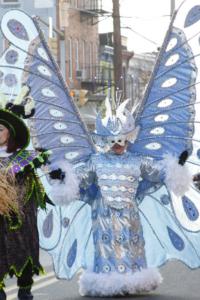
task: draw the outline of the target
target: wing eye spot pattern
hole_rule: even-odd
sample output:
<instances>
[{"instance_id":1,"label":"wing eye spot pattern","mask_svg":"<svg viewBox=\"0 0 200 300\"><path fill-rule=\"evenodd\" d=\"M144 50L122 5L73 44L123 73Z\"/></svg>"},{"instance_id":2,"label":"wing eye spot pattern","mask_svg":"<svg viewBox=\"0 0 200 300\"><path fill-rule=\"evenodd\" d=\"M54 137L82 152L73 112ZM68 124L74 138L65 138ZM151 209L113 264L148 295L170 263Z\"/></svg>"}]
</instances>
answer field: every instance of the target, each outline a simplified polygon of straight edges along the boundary
<instances>
[{"instance_id":1,"label":"wing eye spot pattern","mask_svg":"<svg viewBox=\"0 0 200 300\"><path fill-rule=\"evenodd\" d=\"M163 82L161 86L164 88L170 87L176 84L177 83L177 79L175 78L171 78L167 79L167 80Z\"/></svg>"},{"instance_id":2,"label":"wing eye spot pattern","mask_svg":"<svg viewBox=\"0 0 200 300\"><path fill-rule=\"evenodd\" d=\"M62 130L67 128L67 125L64 123L60 122L56 122L53 126L54 128L58 130Z\"/></svg>"},{"instance_id":3,"label":"wing eye spot pattern","mask_svg":"<svg viewBox=\"0 0 200 300\"><path fill-rule=\"evenodd\" d=\"M18 52L14 50L10 50L6 53L5 58L5 59L8 64L12 64L12 65L16 63L18 60Z\"/></svg>"},{"instance_id":4,"label":"wing eye spot pattern","mask_svg":"<svg viewBox=\"0 0 200 300\"><path fill-rule=\"evenodd\" d=\"M166 47L166 52L170 51L171 50L175 47L177 43L177 39L176 38L172 38L169 42L167 48Z\"/></svg>"},{"instance_id":5,"label":"wing eye spot pattern","mask_svg":"<svg viewBox=\"0 0 200 300\"><path fill-rule=\"evenodd\" d=\"M64 116L63 112L60 111L55 109L50 109L49 111L50 115L54 116L52 117L58 117L56 118L63 117Z\"/></svg>"},{"instance_id":6,"label":"wing eye spot pattern","mask_svg":"<svg viewBox=\"0 0 200 300\"><path fill-rule=\"evenodd\" d=\"M161 115L157 115L154 119L155 122L164 122L168 120L169 119L169 115L165 114L159 114Z\"/></svg>"},{"instance_id":7,"label":"wing eye spot pattern","mask_svg":"<svg viewBox=\"0 0 200 300\"><path fill-rule=\"evenodd\" d=\"M160 101L157 106L157 107L162 108L168 107L172 105L173 101L172 99L165 99L161 101Z\"/></svg>"},{"instance_id":8,"label":"wing eye spot pattern","mask_svg":"<svg viewBox=\"0 0 200 300\"><path fill-rule=\"evenodd\" d=\"M42 88L42 93L44 96L51 97L55 97L56 96L54 92L50 89L48 88L44 88L43 90Z\"/></svg>"},{"instance_id":9,"label":"wing eye spot pattern","mask_svg":"<svg viewBox=\"0 0 200 300\"><path fill-rule=\"evenodd\" d=\"M69 152L65 154L65 158L68 160L72 160L78 156L80 154L77 152Z\"/></svg>"},{"instance_id":10,"label":"wing eye spot pattern","mask_svg":"<svg viewBox=\"0 0 200 300\"><path fill-rule=\"evenodd\" d=\"M165 66L171 66L175 64L179 59L180 58L179 54L175 54L170 57L168 57L170 58L166 61Z\"/></svg>"},{"instance_id":11,"label":"wing eye spot pattern","mask_svg":"<svg viewBox=\"0 0 200 300\"><path fill-rule=\"evenodd\" d=\"M192 221L196 221L199 217L199 213L195 205L190 199L185 196L183 196L182 199L183 206L186 214L189 220L190 219Z\"/></svg>"},{"instance_id":12,"label":"wing eye spot pattern","mask_svg":"<svg viewBox=\"0 0 200 300\"><path fill-rule=\"evenodd\" d=\"M15 74L7 74L4 79L5 85L9 87L12 87L16 85L17 83L17 79Z\"/></svg>"},{"instance_id":13,"label":"wing eye spot pattern","mask_svg":"<svg viewBox=\"0 0 200 300\"><path fill-rule=\"evenodd\" d=\"M157 135L159 135L164 134L165 130L163 127L156 127L150 131L150 134Z\"/></svg>"},{"instance_id":14,"label":"wing eye spot pattern","mask_svg":"<svg viewBox=\"0 0 200 300\"><path fill-rule=\"evenodd\" d=\"M161 144L157 143L150 143L146 145L145 144L145 148L149 149L150 150L159 150L161 148Z\"/></svg>"},{"instance_id":15,"label":"wing eye spot pattern","mask_svg":"<svg viewBox=\"0 0 200 300\"><path fill-rule=\"evenodd\" d=\"M69 144L73 142L74 142L74 138L70 137L66 135L64 137L63 135L60 139L61 143L65 144Z\"/></svg>"},{"instance_id":16,"label":"wing eye spot pattern","mask_svg":"<svg viewBox=\"0 0 200 300\"><path fill-rule=\"evenodd\" d=\"M163 194L160 198L163 205L168 205L170 202L171 201L169 196L167 194Z\"/></svg>"},{"instance_id":17,"label":"wing eye spot pattern","mask_svg":"<svg viewBox=\"0 0 200 300\"><path fill-rule=\"evenodd\" d=\"M46 76L51 77L51 74L49 70L47 70L49 69L44 66L40 65L39 67L38 65L38 71L42 74Z\"/></svg>"},{"instance_id":18,"label":"wing eye spot pattern","mask_svg":"<svg viewBox=\"0 0 200 300\"><path fill-rule=\"evenodd\" d=\"M38 53L40 57L41 57L47 61L49 60L47 54L43 48L39 47L37 50Z\"/></svg>"},{"instance_id":19,"label":"wing eye spot pattern","mask_svg":"<svg viewBox=\"0 0 200 300\"><path fill-rule=\"evenodd\" d=\"M167 229L169 237L171 241L171 242L176 249L176 250L181 251L185 248L185 245L183 239L174 231L169 227L167 225Z\"/></svg>"}]
</instances>

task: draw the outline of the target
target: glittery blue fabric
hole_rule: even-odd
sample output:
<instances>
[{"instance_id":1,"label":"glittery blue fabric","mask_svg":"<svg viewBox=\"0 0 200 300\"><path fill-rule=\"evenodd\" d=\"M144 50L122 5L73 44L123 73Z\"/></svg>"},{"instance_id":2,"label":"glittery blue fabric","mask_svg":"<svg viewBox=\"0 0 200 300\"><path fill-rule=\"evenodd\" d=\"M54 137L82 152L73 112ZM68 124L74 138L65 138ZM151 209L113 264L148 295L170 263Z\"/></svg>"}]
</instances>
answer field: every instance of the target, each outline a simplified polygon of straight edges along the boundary
<instances>
[{"instance_id":1,"label":"glittery blue fabric","mask_svg":"<svg viewBox=\"0 0 200 300\"><path fill-rule=\"evenodd\" d=\"M99 188L96 199L92 204L92 227L94 246L95 250L93 271L98 273L101 272L120 272L118 273L132 272L146 267L146 262L143 233L140 220L137 201L134 201L139 179L141 175L141 163L140 159L134 157L128 153L123 155L107 154L103 155L101 154L93 156L90 163L90 167L96 175L96 183Z\"/></svg>"}]
</instances>

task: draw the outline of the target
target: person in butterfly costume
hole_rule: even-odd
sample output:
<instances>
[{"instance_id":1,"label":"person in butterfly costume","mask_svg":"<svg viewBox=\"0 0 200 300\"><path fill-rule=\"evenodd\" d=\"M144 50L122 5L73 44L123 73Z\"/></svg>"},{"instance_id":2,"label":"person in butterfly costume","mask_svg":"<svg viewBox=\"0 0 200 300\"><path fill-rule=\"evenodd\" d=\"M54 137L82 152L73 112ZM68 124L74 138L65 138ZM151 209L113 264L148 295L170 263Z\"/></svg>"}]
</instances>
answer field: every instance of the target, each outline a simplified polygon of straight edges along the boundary
<instances>
[{"instance_id":1,"label":"person in butterfly costume","mask_svg":"<svg viewBox=\"0 0 200 300\"><path fill-rule=\"evenodd\" d=\"M97 296L107 296L131 294L150 291L156 288L163 279L157 269L148 267L146 258L145 243L136 196L141 177L155 184L166 180L169 188L179 195L180 191L184 194L188 187L188 180L192 179L183 165L187 158L187 150L180 155L179 161L173 162L174 172L176 172L178 187L170 185L166 178L172 176L171 171L166 168L167 165L172 158L168 157L160 163L155 162L150 158L143 158L138 155L134 155L127 150L129 142L133 144L139 132L139 127L135 127L135 122L133 116L125 108L127 101L123 102L118 108L115 114L111 115L111 109L107 100L107 116L103 121L98 115L96 126L95 138L105 151L92 155L88 162L77 168L77 173L80 179L81 185L81 200L88 202L91 206L92 224L92 232L94 247L94 258L92 267L88 268L81 276L79 281L80 287L79 291L81 295Z\"/></svg>"},{"instance_id":2,"label":"person in butterfly costume","mask_svg":"<svg viewBox=\"0 0 200 300\"><path fill-rule=\"evenodd\" d=\"M131 113L125 109L127 101L124 101L118 108L115 115L112 111L108 98L106 104L107 110L106 117L103 121L99 115L97 119L96 126L95 139L102 152L94 154L85 162L77 166L75 170L80 183L80 200L91 206L91 216L92 222L91 227L93 248L93 256L91 260L91 264L81 276L79 281L80 287L80 294L86 296L107 296L131 294L150 291L156 288L162 280L160 273L156 268L149 268L147 264L144 238L142 225L139 214L139 207L136 199L136 195L141 178L146 179L150 182L157 183L163 182L166 179L168 186L174 192L178 194L184 194L188 187L188 181L192 179L184 165L188 154L185 150L176 162L173 157L168 157L159 163L150 158L145 159L138 155L134 155L128 151L128 144L136 139L139 131L139 127L135 127L135 122ZM54 178L65 180L67 175L70 182L72 172L62 171L63 165L63 161L58 169L54 170ZM176 179L179 185L173 185L165 178L172 176L172 172L166 168L171 159L173 162L173 174L176 174ZM57 193L54 186L54 200L58 205L62 195L62 183L59 183ZM72 266L75 258L76 246L67 258L68 265ZM58 276L63 277L64 272L59 273L58 269ZM71 187L73 182L70 183Z\"/></svg>"},{"instance_id":3,"label":"person in butterfly costume","mask_svg":"<svg viewBox=\"0 0 200 300\"><path fill-rule=\"evenodd\" d=\"M33 136L32 141L34 147L44 147L52 151L49 158L50 164L41 171L41 179L48 195L52 201L59 204L53 207L48 205L46 211L38 210L38 225L41 247L47 250L52 256L56 273L59 278L71 279L80 268L86 269L80 279L80 294L85 295L110 296L115 295L132 294L153 289L162 281L159 272L155 269L171 259L179 259L191 268L200 267L200 213L199 193L192 181L192 176L198 173L199 159L199 140L198 135L200 128L198 107L199 90L195 87L199 80L199 44L198 39L200 16L196 0L184 2L173 19L166 37L145 95L134 117L125 108L125 104L113 112L108 103L105 120L97 116L95 140L101 151L96 149L75 105L70 96L61 74L45 42L36 20L17 10L6 13L2 20L2 31L11 44L1 58L4 74L4 80L6 84L11 69L17 78L16 82L27 82L31 89L31 95L36 103L34 119L30 120L30 130ZM53 170L54 181L57 177L59 182L52 182L47 173ZM63 197L66 186L70 187L67 194ZM65 200L71 201L67 207L63 205Z\"/></svg>"}]
</instances>

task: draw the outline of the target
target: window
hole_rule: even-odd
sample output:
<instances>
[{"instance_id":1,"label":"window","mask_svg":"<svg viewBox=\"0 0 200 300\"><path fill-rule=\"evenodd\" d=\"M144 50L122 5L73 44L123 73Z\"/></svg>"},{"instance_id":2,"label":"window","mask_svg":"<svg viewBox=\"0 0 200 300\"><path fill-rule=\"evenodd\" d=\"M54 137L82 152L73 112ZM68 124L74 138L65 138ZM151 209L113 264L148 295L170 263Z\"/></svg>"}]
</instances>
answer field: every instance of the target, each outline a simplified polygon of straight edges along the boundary
<instances>
[{"instance_id":1,"label":"window","mask_svg":"<svg viewBox=\"0 0 200 300\"><path fill-rule=\"evenodd\" d=\"M86 67L86 41L83 40L82 43L82 68L85 69Z\"/></svg>"},{"instance_id":2,"label":"window","mask_svg":"<svg viewBox=\"0 0 200 300\"><path fill-rule=\"evenodd\" d=\"M89 45L89 74L91 79L92 77L93 73L92 75L93 60L93 45L91 42Z\"/></svg>"},{"instance_id":3,"label":"window","mask_svg":"<svg viewBox=\"0 0 200 300\"><path fill-rule=\"evenodd\" d=\"M68 75L71 80L72 78L72 42L71 38L68 38L67 43L67 59L68 71Z\"/></svg>"},{"instance_id":4,"label":"window","mask_svg":"<svg viewBox=\"0 0 200 300\"><path fill-rule=\"evenodd\" d=\"M75 70L79 70L79 42L80 41L76 40L74 42L75 58Z\"/></svg>"},{"instance_id":5,"label":"window","mask_svg":"<svg viewBox=\"0 0 200 300\"><path fill-rule=\"evenodd\" d=\"M73 7L76 8L78 7L78 0L74 0L73 3Z\"/></svg>"}]
</instances>

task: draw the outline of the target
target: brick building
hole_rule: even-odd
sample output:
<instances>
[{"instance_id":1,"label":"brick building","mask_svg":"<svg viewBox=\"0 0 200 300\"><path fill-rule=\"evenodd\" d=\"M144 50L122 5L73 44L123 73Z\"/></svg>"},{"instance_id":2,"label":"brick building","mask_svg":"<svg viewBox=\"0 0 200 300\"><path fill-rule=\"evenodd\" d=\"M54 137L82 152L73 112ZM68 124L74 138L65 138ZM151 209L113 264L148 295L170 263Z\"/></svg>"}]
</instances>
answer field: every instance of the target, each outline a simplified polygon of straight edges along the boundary
<instances>
[{"instance_id":1,"label":"brick building","mask_svg":"<svg viewBox=\"0 0 200 300\"><path fill-rule=\"evenodd\" d=\"M135 54L129 62L129 66L127 75L126 76L126 80L127 98L133 99L132 100L132 104L135 104L141 101L150 78L156 59L158 53L153 52L155 53L149 53Z\"/></svg>"},{"instance_id":2,"label":"brick building","mask_svg":"<svg viewBox=\"0 0 200 300\"><path fill-rule=\"evenodd\" d=\"M59 5L59 30L64 31L65 49L65 65L66 81L73 97L79 107L83 117L87 124L92 126L94 122L93 118L94 112L105 98L104 90L101 87L101 83L99 80L101 72L99 58L99 45L98 22L98 17L106 13L102 8L102 0L60 0Z\"/></svg>"}]
</instances>

